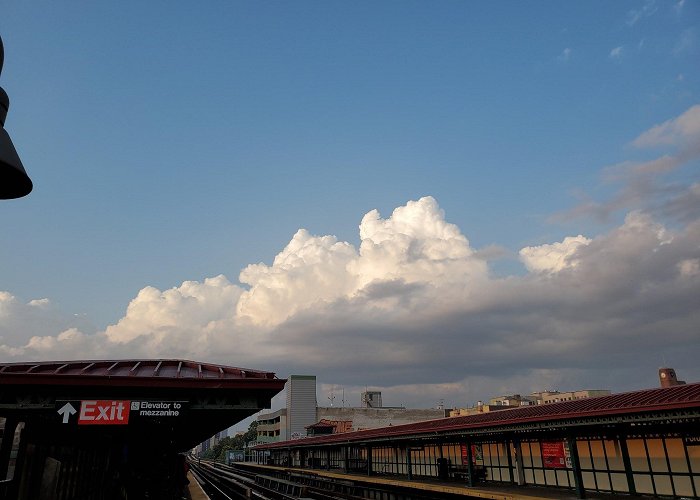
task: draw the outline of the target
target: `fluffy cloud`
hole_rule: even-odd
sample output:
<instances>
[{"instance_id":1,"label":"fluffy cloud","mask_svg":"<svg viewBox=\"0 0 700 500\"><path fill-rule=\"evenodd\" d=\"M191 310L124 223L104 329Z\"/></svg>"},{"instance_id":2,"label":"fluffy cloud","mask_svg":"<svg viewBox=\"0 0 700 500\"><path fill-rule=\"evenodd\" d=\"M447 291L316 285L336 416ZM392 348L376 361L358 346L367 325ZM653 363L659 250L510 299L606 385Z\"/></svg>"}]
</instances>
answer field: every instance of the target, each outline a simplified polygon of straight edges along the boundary
<instances>
[{"instance_id":1,"label":"fluffy cloud","mask_svg":"<svg viewBox=\"0 0 700 500\"><path fill-rule=\"evenodd\" d=\"M103 351L133 353L148 357L179 357L199 359L211 357L219 347L217 339L234 332L232 324L235 319L235 310L243 289L229 282L225 276L221 275L200 282L192 281L184 282L181 286L164 291L151 287L143 288L129 305L124 317L100 334L98 341ZM235 343L239 340L235 335L230 335L228 340Z\"/></svg>"},{"instance_id":2,"label":"fluffy cloud","mask_svg":"<svg viewBox=\"0 0 700 500\"><path fill-rule=\"evenodd\" d=\"M461 233L458 227L445 221L444 214L432 197L426 197L416 201L411 201L404 207L397 208L389 219L383 220L375 209L365 215L360 226L360 257L353 267L360 277L360 284L363 286L375 280L393 280L400 279L409 283L416 282L433 284L461 282L481 279L486 273L486 265L479 259L475 258L468 241Z\"/></svg>"},{"instance_id":3,"label":"fluffy cloud","mask_svg":"<svg viewBox=\"0 0 700 500\"><path fill-rule=\"evenodd\" d=\"M25 303L7 291L0 291L0 345L19 347L28 338L35 336L54 335L58 332L72 328L78 328L87 332L93 332L94 328L87 322L83 316L75 315L70 316L63 313L46 298L34 299Z\"/></svg>"},{"instance_id":4,"label":"fluffy cloud","mask_svg":"<svg viewBox=\"0 0 700 500\"><path fill-rule=\"evenodd\" d=\"M386 218L373 209L360 220L359 247L330 235L314 235L301 228L271 262L248 265L234 284L222 275L164 290L145 286L129 304L122 319L98 332L80 316L64 315L46 298L22 301L9 292L0 292L0 357L6 360L98 358L176 357L273 370L284 376L291 373L316 373L322 382L346 386L351 400L367 385L383 390L386 404L431 405L442 399L447 405L462 404L498 393L553 388L595 388L632 389L655 384L653 369L669 360L688 380L700 380L698 326L700 322L700 184L661 183L663 176L695 161L700 153L700 104L679 115L640 134L632 144L637 148L671 148L652 160L624 163L606 169L606 178L623 186L611 200L579 206L580 214L606 215L623 209L628 212L623 223L602 234L571 236L514 252L492 245L476 250L458 227L449 222L434 197L424 197L397 208ZM524 267L503 278L491 274L489 262L516 254Z\"/></svg>"},{"instance_id":5,"label":"fluffy cloud","mask_svg":"<svg viewBox=\"0 0 700 500\"><path fill-rule=\"evenodd\" d=\"M455 225L446 222L437 202L432 197L426 197L396 209L389 219L383 219L375 209L364 216L359 227L361 243L359 251L347 242L338 242L334 236L313 236L303 229L298 231L284 250L276 256L272 265L259 264L248 266L240 275L240 281L250 287L241 297L237 307L238 315L256 325L277 325L299 312L310 308L319 309L340 300L349 300L386 290L399 283L403 286L416 285L434 287L465 284L486 278L488 268L483 260L476 257L467 240Z\"/></svg>"},{"instance_id":6,"label":"fluffy cloud","mask_svg":"<svg viewBox=\"0 0 700 500\"><path fill-rule=\"evenodd\" d=\"M334 236L314 237L302 228L297 232L284 250L276 256L272 265L268 266L262 263L249 266L241 272L239 279L243 283L250 286L249 290L243 293L237 305L237 314L257 325L274 325L282 322L297 312L314 305L335 300L348 294L357 288L357 277L350 274L347 269L348 265L357 258L357 252L350 244L338 241Z\"/></svg>"},{"instance_id":7,"label":"fluffy cloud","mask_svg":"<svg viewBox=\"0 0 700 500\"><path fill-rule=\"evenodd\" d=\"M410 290L392 289L393 293L413 294L413 300L396 301L388 318L372 308L373 299L357 297L299 317L278 327L275 335L293 340L290 352L292 370L314 365L320 374L343 374L332 381L353 385L380 385L389 395L394 390L406 393L416 390L412 400L430 397L433 405L437 399L468 398L491 393L567 386L635 388L641 379L653 386L655 368L670 358L691 381L700 375L693 360L699 353L697 327L700 317L695 298L700 295L700 276L695 272L700 246L700 223L692 224L681 231L671 231L639 211L630 214L622 225L593 239L574 237L559 245L533 249L533 253L542 252L544 265L525 275L489 279L451 303L444 298L457 290L451 285ZM405 394L396 404L408 398Z\"/></svg>"},{"instance_id":8,"label":"fluffy cloud","mask_svg":"<svg viewBox=\"0 0 700 500\"><path fill-rule=\"evenodd\" d=\"M249 266L240 273L240 286L220 276L163 291L147 286L131 301L123 318L103 331L94 333L68 322L52 330L56 313L46 299L21 303L9 293L0 293L0 314L3 336L0 354L6 359L158 357L181 357L278 371L281 375L314 372L323 382L348 386L348 399L367 385L383 389L388 404L432 405L442 398L446 404L462 404L500 392L526 391L544 388L610 387L619 390L655 384L653 371L665 354L688 380L700 378L697 366L700 282L700 220L671 230L643 211L630 212L622 225L596 237L573 236L551 243L523 248L519 254L527 272L500 278L490 275L486 252L475 251L457 226L448 222L435 199L428 197L406 203L384 219L375 209L366 214L359 225L359 248L330 236L314 236L300 229L270 265L262 263Z\"/></svg>"},{"instance_id":9,"label":"fluffy cloud","mask_svg":"<svg viewBox=\"0 0 700 500\"><path fill-rule=\"evenodd\" d=\"M581 235L574 237L567 237L561 242L533 247L526 247L520 250L520 255L521 259L529 271L534 272L558 272L565 268L574 267L579 263L578 259L574 258L578 249L581 245L588 245L591 240Z\"/></svg>"}]
</instances>

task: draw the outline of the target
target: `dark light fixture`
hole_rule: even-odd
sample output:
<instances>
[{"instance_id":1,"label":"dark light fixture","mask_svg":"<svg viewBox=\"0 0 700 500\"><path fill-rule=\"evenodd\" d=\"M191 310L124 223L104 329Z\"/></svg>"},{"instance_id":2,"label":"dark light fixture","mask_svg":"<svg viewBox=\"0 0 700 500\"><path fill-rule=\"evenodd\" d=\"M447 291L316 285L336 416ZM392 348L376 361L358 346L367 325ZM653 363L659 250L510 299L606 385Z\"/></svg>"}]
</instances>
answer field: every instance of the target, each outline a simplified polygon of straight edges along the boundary
<instances>
[{"instance_id":1,"label":"dark light fixture","mask_svg":"<svg viewBox=\"0 0 700 500\"><path fill-rule=\"evenodd\" d=\"M9 107L9 98L6 92L0 86L0 199L10 199L19 198L25 196L31 192L33 185L25 170L10 138L4 127L5 120ZM1 73L4 60L4 49L1 36L0 38L0 73Z\"/></svg>"}]
</instances>

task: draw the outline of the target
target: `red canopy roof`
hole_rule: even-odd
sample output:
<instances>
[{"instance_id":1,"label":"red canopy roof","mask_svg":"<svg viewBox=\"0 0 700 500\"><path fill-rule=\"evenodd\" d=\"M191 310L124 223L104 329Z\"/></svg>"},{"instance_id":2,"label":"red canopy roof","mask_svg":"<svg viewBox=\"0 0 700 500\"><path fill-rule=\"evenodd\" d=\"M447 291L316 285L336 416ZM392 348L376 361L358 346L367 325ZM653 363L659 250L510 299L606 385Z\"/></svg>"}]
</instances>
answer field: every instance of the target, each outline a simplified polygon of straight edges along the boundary
<instances>
[{"instance_id":1,"label":"red canopy roof","mask_svg":"<svg viewBox=\"0 0 700 500\"><path fill-rule=\"evenodd\" d=\"M398 438L430 433L445 433L498 427L511 425L584 418L590 418L658 411L681 410L691 408L700 409L700 382L666 388L658 388L571 401L515 408L473 415L445 418L415 423L303 439L276 443L269 443L255 447L259 449L282 447L310 446L336 442L363 441L391 437Z\"/></svg>"},{"instance_id":2,"label":"red canopy roof","mask_svg":"<svg viewBox=\"0 0 700 500\"><path fill-rule=\"evenodd\" d=\"M169 359L149 360L100 360L9 363L0 363L0 383L66 385L110 385L116 382L123 386L140 386L144 385L161 386L232 387L256 385L266 385L266 381L279 382L274 373L185 360Z\"/></svg>"}]
</instances>

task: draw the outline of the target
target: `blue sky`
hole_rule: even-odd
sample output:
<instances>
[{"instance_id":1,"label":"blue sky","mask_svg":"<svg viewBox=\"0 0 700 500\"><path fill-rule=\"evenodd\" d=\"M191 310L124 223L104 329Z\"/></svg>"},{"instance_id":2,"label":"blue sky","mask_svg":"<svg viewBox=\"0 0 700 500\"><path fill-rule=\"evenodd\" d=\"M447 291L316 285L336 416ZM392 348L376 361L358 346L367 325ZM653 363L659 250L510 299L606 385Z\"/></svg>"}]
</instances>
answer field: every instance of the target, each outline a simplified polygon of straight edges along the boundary
<instances>
[{"instance_id":1,"label":"blue sky","mask_svg":"<svg viewBox=\"0 0 700 500\"><path fill-rule=\"evenodd\" d=\"M46 298L52 312L38 323L41 337L55 337L70 326L87 335L99 335L127 316L127 307L146 286L165 291L222 274L239 287L239 273L252 263L270 266L300 228L360 248L359 222L374 208L387 220L394 209L429 195L476 251L496 256L487 263L493 279L519 278L531 271L517 255L522 248L561 242L567 236L611 235L631 211L640 209L669 230L683 231L691 219L666 217L643 199L613 203L633 181L606 182L606 168L624 162L647 162L668 153L658 141L643 149L632 143L646 131L682 116L700 102L700 4L692 1L482 2L94 2L9 2L4 3L0 24L6 55L0 83L12 99L6 126L36 187L29 197L1 204L0 288L22 305ZM698 183L698 157L693 155L679 167L667 170L654 196ZM289 307L293 314L271 328L282 338L281 328L315 313L315 305ZM263 369L293 370L307 365L252 358ZM115 349L115 355L174 355L164 342L161 350ZM44 354L21 350L36 332L26 332L7 344L28 357ZM86 349L80 356L109 356L112 352ZM612 209L587 210L591 203ZM162 331L157 323L142 331ZM227 364L246 365L234 356ZM318 300L337 303L336 295ZM347 383L327 377L322 382Z\"/></svg>"}]
</instances>

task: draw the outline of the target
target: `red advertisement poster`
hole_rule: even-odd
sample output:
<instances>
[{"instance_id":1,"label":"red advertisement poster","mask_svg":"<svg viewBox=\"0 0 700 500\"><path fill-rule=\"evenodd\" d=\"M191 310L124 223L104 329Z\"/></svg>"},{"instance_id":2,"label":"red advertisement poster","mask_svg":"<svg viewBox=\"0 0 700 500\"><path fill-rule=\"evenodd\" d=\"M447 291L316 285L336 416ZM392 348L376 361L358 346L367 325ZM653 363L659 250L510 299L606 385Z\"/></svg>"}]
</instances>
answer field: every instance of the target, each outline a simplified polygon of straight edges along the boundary
<instances>
[{"instance_id":1,"label":"red advertisement poster","mask_svg":"<svg viewBox=\"0 0 700 500\"><path fill-rule=\"evenodd\" d=\"M472 463L477 465L477 461L483 461L483 453L481 444L471 444L472 458ZM461 444L461 455L463 464L467 464L468 460L467 445L465 444Z\"/></svg>"},{"instance_id":2,"label":"red advertisement poster","mask_svg":"<svg viewBox=\"0 0 700 500\"><path fill-rule=\"evenodd\" d=\"M546 468L565 468L570 467L570 460L568 450L564 442L558 441L541 442L541 446L543 461L543 466Z\"/></svg>"}]
</instances>

